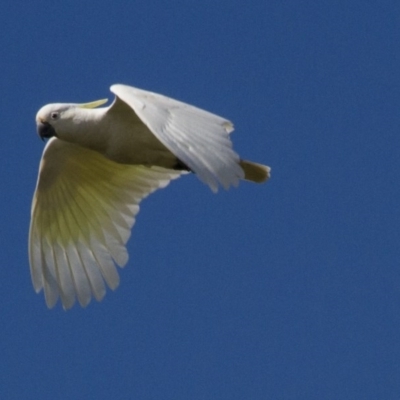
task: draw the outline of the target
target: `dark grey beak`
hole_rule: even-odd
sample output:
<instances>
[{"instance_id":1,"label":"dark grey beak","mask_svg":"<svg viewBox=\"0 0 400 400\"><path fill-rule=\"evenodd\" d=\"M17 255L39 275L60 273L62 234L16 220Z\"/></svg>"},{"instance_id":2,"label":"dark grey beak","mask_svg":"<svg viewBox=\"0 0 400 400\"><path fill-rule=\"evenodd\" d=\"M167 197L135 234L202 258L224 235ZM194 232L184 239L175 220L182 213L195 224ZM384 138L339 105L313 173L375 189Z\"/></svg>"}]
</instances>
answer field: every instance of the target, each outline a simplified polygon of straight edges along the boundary
<instances>
[{"instance_id":1,"label":"dark grey beak","mask_svg":"<svg viewBox=\"0 0 400 400\"><path fill-rule=\"evenodd\" d=\"M46 138L50 138L54 136L57 136L55 131L53 127L47 122L38 122L37 127L37 132L40 138L43 140Z\"/></svg>"}]
</instances>

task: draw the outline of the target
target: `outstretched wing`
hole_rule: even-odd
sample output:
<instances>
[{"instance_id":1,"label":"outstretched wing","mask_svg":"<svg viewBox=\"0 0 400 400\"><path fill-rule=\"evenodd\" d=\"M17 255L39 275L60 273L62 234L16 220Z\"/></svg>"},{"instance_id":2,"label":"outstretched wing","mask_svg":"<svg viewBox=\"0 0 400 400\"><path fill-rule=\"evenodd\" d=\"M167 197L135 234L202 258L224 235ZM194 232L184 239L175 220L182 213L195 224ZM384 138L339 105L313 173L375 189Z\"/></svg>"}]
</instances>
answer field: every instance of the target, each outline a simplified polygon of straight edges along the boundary
<instances>
[{"instance_id":1,"label":"outstretched wing","mask_svg":"<svg viewBox=\"0 0 400 400\"><path fill-rule=\"evenodd\" d=\"M99 301L104 297L106 290L104 280L111 289L115 289L119 283L119 277L115 264L122 267L127 263L128 257L125 245L130 236L131 230L142 199L157 189L165 187L171 180L179 177L183 172L167 170L159 167L132 166L114 163L93 151L53 138L47 144L42 157L37 185L32 204L29 244L29 253L32 281L37 293L43 289L48 307L53 307L60 296L64 309L71 308L77 298L82 307L90 302L92 295Z\"/></svg>"},{"instance_id":2,"label":"outstretched wing","mask_svg":"<svg viewBox=\"0 0 400 400\"><path fill-rule=\"evenodd\" d=\"M226 189L232 185L237 186L240 179L244 179L244 173L239 164L239 157L233 150L229 134L234 128L230 121L198 108L164 96L125 85L118 84L111 86L111 91L121 100L132 108L136 114L151 131L173 154L190 168L204 182L216 193L219 183ZM111 107L118 107L118 99L117 99Z\"/></svg>"}]
</instances>

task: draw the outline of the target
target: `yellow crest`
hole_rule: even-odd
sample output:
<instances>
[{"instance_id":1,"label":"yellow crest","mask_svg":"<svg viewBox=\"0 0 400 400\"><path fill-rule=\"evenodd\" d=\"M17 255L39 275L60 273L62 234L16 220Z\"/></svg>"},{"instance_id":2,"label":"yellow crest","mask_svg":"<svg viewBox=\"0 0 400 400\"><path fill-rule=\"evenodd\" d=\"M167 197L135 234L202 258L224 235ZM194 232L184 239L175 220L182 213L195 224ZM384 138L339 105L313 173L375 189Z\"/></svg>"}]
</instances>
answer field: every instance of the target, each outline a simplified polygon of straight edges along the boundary
<instances>
[{"instance_id":1,"label":"yellow crest","mask_svg":"<svg viewBox=\"0 0 400 400\"><path fill-rule=\"evenodd\" d=\"M100 106L104 104L109 100L107 99L103 99L99 100L87 103L79 104L78 103L78 107L83 108L95 108Z\"/></svg>"}]
</instances>

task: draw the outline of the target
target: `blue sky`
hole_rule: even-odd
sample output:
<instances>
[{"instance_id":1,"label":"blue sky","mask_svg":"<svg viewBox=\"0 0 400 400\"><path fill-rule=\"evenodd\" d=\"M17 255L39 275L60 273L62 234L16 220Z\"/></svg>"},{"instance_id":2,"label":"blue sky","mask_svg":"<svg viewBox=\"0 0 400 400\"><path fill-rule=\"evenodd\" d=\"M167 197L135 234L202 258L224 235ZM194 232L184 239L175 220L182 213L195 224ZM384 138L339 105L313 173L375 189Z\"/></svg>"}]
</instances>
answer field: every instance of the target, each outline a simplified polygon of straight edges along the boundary
<instances>
[{"instance_id":1,"label":"blue sky","mask_svg":"<svg viewBox=\"0 0 400 400\"><path fill-rule=\"evenodd\" d=\"M0 311L2 318L0 333L0 397L6 399L288 399L398 399L400 395L400 344L399 125L399 26L400 4L396 1L212 1L190 1L6 2L0 15L0 85L2 97L2 135L0 181L2 267L0 271ZM34 116L42 105L52 102L85 102L111 96L110 84L125 83L180 99L231 119L235 123L234 144L240 156L272 166L272 181L262 186L243 183L240 188L214 194L193 176L183 178L144 201L129 243L130 261L121 274L121 286L114 292L109 291L102 303L93 302L85 309L47 309L42 294L35 295L30 280L27 252L30 206L43 145L36 135Z\"/></svg>"}]
</instances>

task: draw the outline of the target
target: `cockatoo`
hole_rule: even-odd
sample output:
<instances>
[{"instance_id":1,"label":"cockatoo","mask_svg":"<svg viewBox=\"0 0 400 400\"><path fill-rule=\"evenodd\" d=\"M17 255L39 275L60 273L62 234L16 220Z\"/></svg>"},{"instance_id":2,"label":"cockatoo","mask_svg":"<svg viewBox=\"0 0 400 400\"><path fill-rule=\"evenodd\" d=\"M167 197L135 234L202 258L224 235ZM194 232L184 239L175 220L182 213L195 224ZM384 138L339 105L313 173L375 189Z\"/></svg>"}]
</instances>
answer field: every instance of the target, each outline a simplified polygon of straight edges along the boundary
<instances>
[{"instance_id":1,"label":"cockatoo","mask_svg":"<svg viewBox=\"0 0 400 400\"><path fill-rule=\"evenodd\" d=\"M64 309L72 308L76 299L84 308L93 297L100 302L106 293L106 284L113 290L120 284L116 265L122 267L129 261L126 246L141 200L157 189L167 186L169 182L185 174L192 172L215 192L220 184L226 189L244 179L260 183L269 179L270 167L242 160L233 150L229 135L234 128L230 121L201 109L155 93L116 83L109 89L117 96L109 107L101 107L108 99L82 104L48 104L41 108L36 116L38 134L42 139L48 138L40 163L38 180L32 203L29 239L29 258L31 275L35 291L40 292L43 288L47 307L52 308L60 298Z\"/></svg>"}]
</instances>

